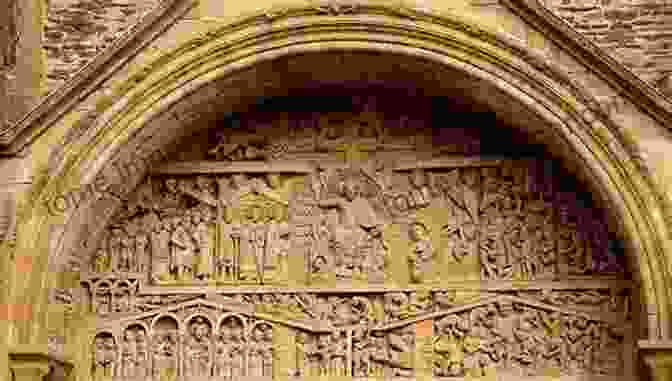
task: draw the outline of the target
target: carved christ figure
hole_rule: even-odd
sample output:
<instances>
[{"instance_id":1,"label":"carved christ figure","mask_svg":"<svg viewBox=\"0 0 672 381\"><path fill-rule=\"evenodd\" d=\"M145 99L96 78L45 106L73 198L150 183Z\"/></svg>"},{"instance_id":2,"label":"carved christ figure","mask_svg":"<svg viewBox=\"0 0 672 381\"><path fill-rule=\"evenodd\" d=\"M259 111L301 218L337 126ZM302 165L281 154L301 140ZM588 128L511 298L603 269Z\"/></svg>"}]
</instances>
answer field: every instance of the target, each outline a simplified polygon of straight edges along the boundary
<instances>
[{"instance_id":1,"label":"carved christ figure","mask_svg":"<svg viewBox=\"0 0 672 381\"><path fill-rule=\"evenodd\" d=\"M351 177L348 177L339 185L341 197L319 201L318 205L323 208L333 207L338 209L340 218L341 225L334 227L333 237L338 248L336 252L340 252L341 260L350 270L357 266L358 249L365 244L365 240L371 235L368 233L375 229L380 229L381 224L378 219L376 213L368 200L361 196L357 185Z\"/></svg>"}]
</instances>

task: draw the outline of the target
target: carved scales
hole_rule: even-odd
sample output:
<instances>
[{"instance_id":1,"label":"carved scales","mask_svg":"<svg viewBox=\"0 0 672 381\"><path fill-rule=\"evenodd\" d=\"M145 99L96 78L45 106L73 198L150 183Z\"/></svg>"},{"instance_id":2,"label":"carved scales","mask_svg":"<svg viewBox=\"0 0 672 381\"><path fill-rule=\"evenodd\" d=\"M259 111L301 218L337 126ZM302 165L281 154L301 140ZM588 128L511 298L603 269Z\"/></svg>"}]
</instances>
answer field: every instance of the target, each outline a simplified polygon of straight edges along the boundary
<instances>
[{"instance_id":1,"label":"carved scales","mask_svg":"<svg viewBox=\"0 0 672 381\"><path fill-rule=\"evenodd\" d=\"M514 158L481 151L481 139L488 138L463 129L432 129L418 116L390 117L369 101L348 112L279 114L266 121L249 117L242 128L223 131L216 140L198 135L184 145L202 148L180 154L154 171L115 217L89 260L82 282L91 295L91 310L104 321L93 341L92 372L93 379L164 380L284 379L314 377L370 377L458 379L466 377L535 377L551 374L571 379L585 375L610 379L628 373L631 336L629 290L622 259L606 227L605 217L568 183L560 170L546 161Z\"/></svg>"}]
</instances>

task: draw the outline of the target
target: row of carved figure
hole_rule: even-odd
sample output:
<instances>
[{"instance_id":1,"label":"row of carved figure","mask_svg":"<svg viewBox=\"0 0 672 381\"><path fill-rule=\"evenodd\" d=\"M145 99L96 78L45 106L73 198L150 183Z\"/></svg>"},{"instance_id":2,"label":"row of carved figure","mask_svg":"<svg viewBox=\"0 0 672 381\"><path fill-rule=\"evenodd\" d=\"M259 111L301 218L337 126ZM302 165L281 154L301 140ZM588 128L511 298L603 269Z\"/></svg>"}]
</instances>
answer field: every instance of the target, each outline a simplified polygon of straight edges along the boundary
<instances>
[{"instance_id":1,"label":"row of carved figure","mask_svg":"<svg viewBox=\"0 0 672 381\"><path fill-rule=\"evenodd\" d=\"M230 185L227 178L217 180L199 175L192 186L180 186L176 178L165 179L155 201L141 213L118 223L113 227L93 260L93 270L97 272L116 271L138 272L151 270L154 281L239 281L257 283L286 279L289 271L287 259L290 249L308 245L308 271L316 281L333 273L340 279L363 279L373 283L385 280L389 268L391 247L383 231L400 209L393 207L398 198L392 190L385 191L373 176L363 171L332 171L309 181L321 181L304 188L304 194L288 200L275 190L283 183L271 175L267 181L233 175ZM607 227L592 209L579 206L579 199L566 192L553 194L525 191L532 185L518 184L493 168L474 169L468 168L435 175L431 186L427 184L428 175L421 170L412 171L409 194L417 193L413 208L402 213L407 217L405 238L410 245L406 257L411 282L432 281L433 266L446 261L460 263L468 257L479 262L483 279L536 279L553 277L558 271L564 275L623 270L621 258L611 252ZM422 218L422 208L435 202L441 209L441 217ZM243 209L243 216L233 223L229 217ZM300 232L307 223L309 227L306 235Z\"/></svg>"},{"instance_id":2,"label":"row of carved figure","mask_svg":"<svg viewBox=\"0 0 672 381\"><path fill-rule=\"evenodd\" d=\"M452 314L435 321L434 329L433 358L434 371L437 376L484 376L491 369L519 371L521 375L536 375L550 369L566 374L588 373L617 375L623 370L624 340L625 331L602 322L591 320L583 316L575 316L552 311L541 310L514 304L501 303L478 307L462 313Z\"/></svg>"},{"instance_id":3,"label":"row of carved figure","mask_svg":"<svg viewBox=\"0 0 672 381\"><path fill-rule=\"evenodd\" d=\"M221 299L230 301L231 305L246 306L257 312L275 315L291 320L318 321L327 323L336 327L359 323L401 320L426 313L438 312L470 302L480 296L453 290L446 290L403 292L391 291L381 294L361 294L349 296L311 293L275 293L220 295ZM630 313L629 297L626 290L589 290L579 291L544 290L540 291L518 291L520 297L562 307L570 307L578 311L626 316ZM150 311L172 303L178 303L199 297L187 295L137 295L137 289L123 282L111 288L106 281L91 289L91 310L98 314L138 312ZM384 311L385 318L376 314L377 310Z\"/></svg>"},{"instance_id":4,"label":"row of carved figure","mask_svg":"<svg viewBox=\"0 0 672 381\"><path fill-rule=\"evenodd\" d=\"M525 376L539 375L551 369L562 374L590 374L617 375L623 372L625 330L584 317L504 303L497 305L488 305L434 319L431 331L420 337L414 324L388 330L372 330L365 324L327 333L295 332L295 356L277 353L273 343L273 328L267 323L255 324L248 333L236 318L225 320L216 335L205 319L195 318L190 321L187 332L180 336L177 329L155 330L150 340L142 327L133 325L125 330L119 346L111 334L101 334L95 338L93 372L96 380L111 377L127 380L141 379L174 380L180 377L185 380L196 380L211 377L234 380L240 377L259 377L271 379L278 376L273 364L279 356L296 359L287 371L287 376L413 377L422 363L431 368L436 377L481 377L496 372Z\"/></svg>"},{"instance_id":5,"label":"row of carved figure","mask_svg":"<svg viewBox=\"0 0 672 381\"><path fill-rule=\"evenodd\" d=\"M93 358L93 375L95 380L102 380L112 378L127 380L175 380L179 377L186 379L202 379L206 377L213 377L236 380L240 377L261 377L269 379L273 378L274 351L273 344L273 329L270 324L263 323L253 326L249 332L245 332L243 323L235 318L226 319L221 326L218 334L214 335L210 324L203 318L196 317L189 323L187 332L181 336L176 329L157 330L149 337L141 326L131 326L124 330L123 337L118 346L114 337L108 333L99 334L95 339Z\"/></svg>"},{"instance_id":6,"label":"row of carved figure","mask_svg":"<svg viewBox=\"0 0 672 381\"><path fill-rule=\"evenodd\" d=\"M345 376L352 375L356 377L379 376L391 376L409 377L413 374L415 350L415 330L411 324L403 328L386 331L370 331L364 325L353 330L343 331L336 330L330 334L311 334L299 331L296 336L296 366L294 374L298 376Z\"/></svg>"}]
</instances>

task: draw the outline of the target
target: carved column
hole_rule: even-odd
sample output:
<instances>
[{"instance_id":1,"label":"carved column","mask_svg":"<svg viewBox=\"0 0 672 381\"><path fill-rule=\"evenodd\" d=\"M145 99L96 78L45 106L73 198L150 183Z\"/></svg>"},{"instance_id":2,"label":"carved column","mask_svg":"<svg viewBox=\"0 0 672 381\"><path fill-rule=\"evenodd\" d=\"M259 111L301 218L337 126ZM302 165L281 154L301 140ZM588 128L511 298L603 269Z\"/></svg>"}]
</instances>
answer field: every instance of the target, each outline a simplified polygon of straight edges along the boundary
<instances>
[{"instance_id":1,"label":"carved column","mask_svg":"<svg viewBox=\"0 0 672 381\"><path fill-rule=\"evenodd\" d=\"M652 381L667 381L672 380L672 341L639 341L639 348L641 357L648 369L649 369Z\"/></svg>"}]
</instances>

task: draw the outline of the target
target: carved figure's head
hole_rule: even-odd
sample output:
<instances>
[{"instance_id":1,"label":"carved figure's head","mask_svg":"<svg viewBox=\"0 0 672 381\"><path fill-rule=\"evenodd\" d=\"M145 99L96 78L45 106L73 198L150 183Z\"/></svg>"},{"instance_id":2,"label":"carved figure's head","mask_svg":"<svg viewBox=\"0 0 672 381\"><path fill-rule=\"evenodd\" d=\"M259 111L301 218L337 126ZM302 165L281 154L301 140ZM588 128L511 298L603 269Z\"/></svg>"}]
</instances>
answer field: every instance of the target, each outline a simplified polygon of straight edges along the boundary
<instances>
[{"instance_id":1,"label":"carved figure's head","mask_svg":"<svg viewBox=\"0 0 672 381\"><path fill-rule=\"evenodd\" d=\"M313 262L313 271L316 272L322 272L326 271L327 261L326 263L326 258L323 256L317 256Z\"/></svg>"},{"instance_id":2,"label":"carved figure's head","mask_svg":"<svg viewBox=\"0 0 672 381\"><path fill-rule=\"evenodd\" d=\"M263 333L263 337L264 341L269 342L267 343L272 343L273 339L273 331L272 327L268 326L266 326L262 333Z\"/></svg>"},{"instance_id":3,"label":"carved figure's head","mask_svg":"<svg viewBox=\"0 0 672 381\"><path fill-rule=\"evenodd\" d=\"M307 333L302 331L301 331L297 333L296 338L296 342L301 344L305 344L308 343L309 338Z\"/></svg>"},{"instance_id":4,"label":"carved figure's head","mask_svg":"<svg viewBox=\"0 0 672 381\"><path fill-rule=\"evenodd\" d=\"M468 168L463 170L462 175L463 182L466 186L471 187L475 187L477 186L479 181L480 175L479 171L471 168Z\"/></svg>"},{"instance_id":5,"label":"carved figure's head","mask_svg":"<svg viewBox=\"0 0 672 381\"><path fill-rule=\"evenodd\" d=\"M135 333L130 329L126 329L124 332L124 341L129 342L134 341L135 339Z\"/></svg>"},{"instance_id":6,"label":"carved figure's head","mask_svg":"<svg viewBox=\"0 0 672 381\"><path fill-rule=\"evenodd\" d=\"M173 193L173 194L178 192L178 183L177 179L173 178L170 178L165 181L166 189L167 189L169 193Z\"/></svg>"},{"instance_id":7,"label":"carved figure's head","mask_svg":"<svg viewBox=\"0 0 672 381\"><path fill-rule=\"evenodd\" d=\"M192 213L191 217L192 221L195 225L199 224L201 221L201 217L200 213L196 212L194 213Z\"/></svg>"},{"instance_id":8,"label":"carved figure's head","mask_svg":"<svg viewBox=\"0 0 672 381\"><path fill-rule=\"evenodd\" d=\"M411 172L410 176L410 180L412 185L418 188L425 186L426 186L427 182L427 178L425 173L423 169L417 168Z\"/></svg>"},{"instance_id":9,"label":"carved figure's head","mask_svg":"<svg viewBox=\"0 0 672 381\"><path fill-rule=\"evenodd\" d=\"M427 238L429 234L429 230L426 225L420 222L415 222L411 225L410 234L411 240L415 241L419 241L423 240Z\"/></svg>"},{"instance_id":10,"label":"carved figure's head","mask_svg":"<svg viewBox=\"0 0 672 381\"><path fill-rule=\"evenodd\" d=\"M246 185L248 178L246 177L248 176L243 173L237 173L232 176L232 182L235 188L241 188Z\"/></svg>"},{"instance_id":11,"label":"carved figure's head","mask_svg":"<svg viewBox=\"0 0 672 381\"><path fill-rule=\"evenodd\" d=\"M279 174L277 173L270 173L266 175L266 180L268 184L268 186L272 189L277 189L281 187L281 178Z\"/></svg>"},{"instance_id":12,"label":"carved figure's head","mask_svg":"<svg viewBox=\"0 0 672 381\"><path fill-rule=\"evenodd\" d=\"M340 184L340 191L343 197L351 201L355 199L359 196L359 187L354 178L350 177L345 178Z\"/></svg>"},{"instance_id":13,"label":"carved figure's head","mask_svg":"<svg viewBox=\"0 0 672 381\"><path fill-rule=\"evenodd\" d=\"M462 231L465 238L469 240L474 240L477 232L477 227L475 223L469 219L466 219L463 223L461 227L460 227Z\"/></svg>"},{"instance_id":14,"label":"carved figure's head","mask_svg":"<svg viewBox=\"0 0 672 381\"><path fill-rule=\"evenodd\" d=\"M196 185L199 190L204 191L209 189L211 184L211 183L210 179L206 176L201 175L196 177Z\"/></svg>"},{"instance_id":15,"label":"carved figure's head","mask_svg":"<svg viewBox=\"0 0 672 381\"><path fill-rule=\"evenodd\" d=\"M192 334L195 339L201 341L205 339L209 334L209 327L205 319L201 317L197 317L192 325Z\"/></svg>"}]
</instances>

